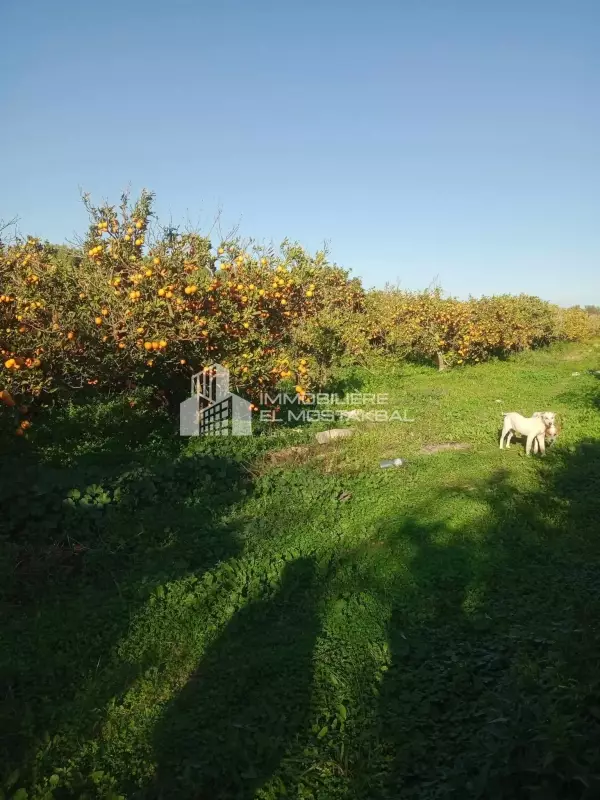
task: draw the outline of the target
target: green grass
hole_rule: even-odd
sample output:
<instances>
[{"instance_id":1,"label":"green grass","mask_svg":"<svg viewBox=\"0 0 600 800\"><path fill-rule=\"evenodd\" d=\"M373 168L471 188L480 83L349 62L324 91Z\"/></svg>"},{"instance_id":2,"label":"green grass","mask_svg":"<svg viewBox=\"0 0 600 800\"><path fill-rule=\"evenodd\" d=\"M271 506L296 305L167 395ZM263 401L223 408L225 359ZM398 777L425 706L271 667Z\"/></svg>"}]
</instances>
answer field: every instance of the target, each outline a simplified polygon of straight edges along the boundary
<instances>
[{"instance_id":1,"label":"green grass","mask_svg":"<svg viewBox=\"0 0 600 800\"><path fill-rule=\"evenodd\" d=\"M600 348L594 345L561 347L448 373L391 363L340 377L360 391L389 393L389 406L415 418L413 423L357 424L354 438L322 448L311 443L313 430L226 440L180 440L166 412L121 400L66 409L35 421L31 442L17 442L17 454L5 455L1 491L0 773L6 798L312 798L597 798L600 791L600 380L587 371L600 367ZM546 459L524 457L522 445L498 450L502 409L528 413L549 408L559 413L563 431ZM469 442L470 451L419 455L424 443ZM380 470L380 458L407 457L406 469ZM269 454L299 444L308 450L274 461ZM350 501L339 503L340 491L351 492Z\"/></svg>"}]
</instances>

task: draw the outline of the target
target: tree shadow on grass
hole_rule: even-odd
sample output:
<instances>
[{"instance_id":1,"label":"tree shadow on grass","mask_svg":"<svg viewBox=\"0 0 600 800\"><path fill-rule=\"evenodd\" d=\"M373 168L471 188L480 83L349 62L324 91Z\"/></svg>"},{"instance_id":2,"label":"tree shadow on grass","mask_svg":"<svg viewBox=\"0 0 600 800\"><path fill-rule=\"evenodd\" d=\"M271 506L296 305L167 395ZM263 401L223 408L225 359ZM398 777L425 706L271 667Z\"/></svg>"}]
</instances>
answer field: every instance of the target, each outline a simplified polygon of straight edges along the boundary
<instances>
[{"instance_id":1,"label":"tree shadow on grass","mask_svg":"<svg viewBox=\"0 0 600 800\"><path fill-rule=\"evenodd\" d=\"M573 452L557 449L539 465L541 488L526 492L503 470L480 482L469 495L480 507L473 521L457 527L443 517L432 523L427 509L382 520L379 532L382 545L366 564L361 551L354 553L361 569L346 575L349 592L369 592L390 608L388 635L391 660L376 701L366 690L375 711L372 727L364 728L364 707L350 708L347 768L343 764L347 798L562 798L578 800L600 797L600 633L599 442L584 442ZM109 698L123 693L149 664L160 663L154 640L130 665L112 653L155 587L189 574L198 574L239 551L238 532L222 519L246 489L241 467L231 460L198 456L172 464L163 458L113 479L111 503L74 503L58 521L88 547L77 570L47 576L30 591L11 596L0 654L3 681L0 756L7 769L39 759L45 773L71 756L79 741L94 737L104 722ZM272 788L285 759L287 792L311 781L304 773L331 757L327 736L312 733L313 649L320 632L322 585L310 559L289 564L279 589L239 610L206 653L191 681L169 705L155 732L156 782L144 797L251 798L269 781ZM40 756L43 730L64 737ZM64 485L86 483L72 463ZM452 492L465 491L457 486L437 498L442 511ZM322 778L329 792L333 772ZM361 630L359 647L371 634Z\"/></svg>"},{"instance_id":2,"label":"tree shadow on grass","mask_svg":"<svg viewBox=\"0 0 600 800\"><path fill-rule=\"evenodd\" d=\"M365 381L362 369L358 367L347 368L341 376L331 378L323 388L323 393L338 395L341 401L347 394L358 393L363 389Z\"/></svg>"},{"instance_id":3,"label":"tree shadow on grass","mask_svg":"<svg viewBox=\"0 0 600 800\"><path fill-rule=\"evenodd\" d=\"M382 687L376 722L363 736L368 745L355 748L352 767L352 798L549 798L579 800L600 797L600 536L600 442L582 442L574 453L563 451L541 466L541 487L533 492L520 491L502 472L476 486L475 500L487 507L486 516L463 533L441 525L423 526L417 517L385 525L390 554L399 541L408 539L417 551L410 565L411 582L399 581L392 590L392 610L388 633L392 661Z\"/></svg>"},{"instance_id":4,"label":"tree shadow on grass","mask_svg":"<svg viewBox=\"0 0 600 800\"><path fill-rule=\"evenodd\" d=\"M476 484L468 496L480 507L472 522L457 526L445 521L443 509L451 494L466 491L456 486L439 495L439 521L426 524L427 511L382 520L378 533L383 546L364 557L372 542L344 558L357 564L355 571L340 563L346 585L337 589L377 596L381 608L390 608L388 631L390 660L372 716L364 706L370 693L361 687L349 717L345 756L332 766L332 745L314 733L314 711L308 711L313 677L312 647L320 631L315 610L326 587L307 587L307 618L279 610L279 600L262 600L239 613L199 666L198 673L169 708L156 733L155 746L159 767L152 797L252 798L261 787L273 793L281 775L280 793L303 790L305 797L336 796L351 798L493 798L589 800L600 796L600 540L597 529L600 506L600 443L583 441L574 452L556 449L545 462L539 461L540 487L533 491L523 489L505 469ZM283 613L282 628L296 629L297 644L279 640L272 614ZM288 705L297 709L292 719L282 722L271 710ZM255 678L263 672L281 676L273 685ZM368 631L361 631L359 647L370 648ZM258 632L264 629L270 648L261 647ZM309 788L312 767L323 777ZM373 676L351 682L366 688ZM396 560L407 568L394 574ZM244 653L249 663L236 669Z\"/></svg>"},{"instance_id":5,"label":"tree shadow on grass","mask_svg":"<svg viewBox=\"0 0 600 800\"><path fill-rule=\"evenodd\" d=\"M155 657L150 648L129 664L117 655L116 647L128 631L132 619L157 587L187 575L199 576L219 562L235 556L241 549L237 531L222 518L251 489L244 466L230 459L202 454L174 458L150 455L143 464L105 468L95 463L91 470L75 458L64 469L31 463L26 471L26 485L3 484L4 516L2 530L7 555L2 564L5 578L0 594L3 622L0 649L0 778L19 768L21 786L35 779L35 761L43 774L46 761L54 764L101 728L108 699L120 696Z\"/></svg>"},{"instance_id":6,"label":"tree shadow on grass","mask_svg":"<svg viewBox=\"0 0 600 800\"><path fill-rule=\"evenodd\" d=\"M541 485L536 491L523 491L505 469L478 483L469 495L485 512L463 527L453 527L443 519L427 524L418 512L380 522L381 548L373 549L373 541L340 558L338 592L378 596L381 608L390 607L388 638L391 662L381 685L374 715L368 713L370 674L349 682L361 687L359 705L349 707L348 734L339 730L348 754L332 765L332 728L322 741L314 732L320 713L312 707L315 643L321 634L322 597L332 589L314 577L310 560L290 565L279 593L253 603L238 613L206 655L192 679L169 705L155 732L156 782L142 797L247 798L302 790L307 797L369 798L558 798L589 800L600 793L600 632L600 546L597 533L600 479L600 443L582 443L576 452L558 451L539 465ZM451 494L465 490L455 486L439 496L440 509ZM362 646L371 649L368 631L361 630ZM312 768L322 781L309 788ZM396 563L408 568L394 575Z\"/></svg>"},{"instance_id":7,"label":"tree shadow on grass","mask_svg":"<svg viewBox=\"0 0 600 800\"><path fill-rule=\"evenodd\" d=\"M144 797L219 800L250 798L278 766L279 760L306 724L313 676L313 649L319 630L317 571L313 560L307 557L288 563L284 569L280 586L276 593L251 603L238 612L204 656L200 665L183 690L169 705L155 730L154 745L158 764L155 784L144 793Z\"/></svg>"},{"instance_id":8,"label":"tree shadow on grass","mask_svg":"<svg viewBox=\"0 0 600 800\"><path fill-rule=\"evenodd\" d=\"M142 458L158 451L176 457L181 442L173 434L177 432L176 417L170 414L164 402L158 397L148 392L138 393L134 399L123 395L108 397L89 397L82 400L37 410L28 415L33 425L28 434L28 442L20 442L18 455L21 462L30 463L44 462L61 466L71 463L97 464L119 463L136 455ZM9 454L15 451L14 442L12 447L7 449Z\"/></svg>"}]
</instances>

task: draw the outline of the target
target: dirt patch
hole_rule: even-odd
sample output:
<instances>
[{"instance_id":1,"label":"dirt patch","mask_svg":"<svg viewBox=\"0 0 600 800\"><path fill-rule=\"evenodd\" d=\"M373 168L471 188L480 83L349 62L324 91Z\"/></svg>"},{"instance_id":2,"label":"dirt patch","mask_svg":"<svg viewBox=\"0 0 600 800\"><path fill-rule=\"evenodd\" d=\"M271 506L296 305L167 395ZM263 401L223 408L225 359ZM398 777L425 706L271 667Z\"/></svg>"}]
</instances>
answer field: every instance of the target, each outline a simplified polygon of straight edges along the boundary
<instances>
[{"instance_id":1,"label":"dirt patch","mask_svg":"<svg viewBox=\"0 0 600 800\"><path fill-rule=\"evenodd\" d=\"M343 448L339 446L342 442L333 442L327 448L317 445L305 445L291 446L284 449L268 452L254 466L253 473L260 474L272 468L283 467L287 466L291 467L310 464L324 474L353 474L360 471L361 467L353 463L349 464Z\"/></svg>"},{"instance_id":2,"label":"dirt patch","mask_svg":"<svg viewBox=\"0 0 600 800\"><path fill-rule=\"evenodd\" d=\"M460 443L452 442L454 443L431 444L423 446L420 450L420 454L433 454L448 451L466 451L472 449L472 445L468 443Z\"/></svg>"},{"instance_id":3,"label":"dirt patch","mask_svg":"<svg viewBox=\"0 0 600 800\"><path fill-rule=\"evenodd\" d=\"M305 460L312 448L308 446L298 445L300 446L292 446L284 449L271 452L266 456L266 462L272 465L277 466L293 463L297 463L301 460Z\"/></svg>"}]
</instances>

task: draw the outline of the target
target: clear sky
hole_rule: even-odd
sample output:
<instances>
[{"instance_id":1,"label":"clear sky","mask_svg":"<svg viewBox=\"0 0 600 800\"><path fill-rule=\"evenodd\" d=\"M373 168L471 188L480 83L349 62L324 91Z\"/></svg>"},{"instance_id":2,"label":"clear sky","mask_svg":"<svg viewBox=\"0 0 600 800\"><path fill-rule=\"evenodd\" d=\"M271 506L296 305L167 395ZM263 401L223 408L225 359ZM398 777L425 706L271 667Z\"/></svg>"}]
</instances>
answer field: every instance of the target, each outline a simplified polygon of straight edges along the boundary
<instances>
[{"instance_id":1,"label":"clear sky","mask_svg":"<svg viewBox=\"0 0 600 800\"><path fill-rule=\"evenodd\" d=\"M560 303L600 303L600 0L344 0L214 0L102 0L1 0L0 7L0 219L19 215L21 231L60 242L83 230L86 220L79 198L80 187L95 199L117 201L123 188L155 190L160 217L209 226L220 207L225 228L239 222L241 233L266 241L291 237L313 250L327 239L333 259L363 278L367 286L399 281L405 288L423 288L435 278L453 295L531 292Z\"/></svg>"}]
</instances>

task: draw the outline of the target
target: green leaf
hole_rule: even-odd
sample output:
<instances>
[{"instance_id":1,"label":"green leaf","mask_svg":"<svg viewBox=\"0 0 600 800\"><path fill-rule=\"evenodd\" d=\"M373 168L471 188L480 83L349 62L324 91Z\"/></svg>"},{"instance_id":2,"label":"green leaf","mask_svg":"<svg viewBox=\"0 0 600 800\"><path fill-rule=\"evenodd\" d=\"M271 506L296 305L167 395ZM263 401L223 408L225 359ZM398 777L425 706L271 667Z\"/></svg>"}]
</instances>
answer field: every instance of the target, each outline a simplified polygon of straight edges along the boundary
<instances>
[{"instance_id":1,"label":"green leaf","mask_svg":"<svg viewBox=\"0 0 600 800\"><path fill-rule=\"evenodd\" d=\"M338 711L340 720L343 722L346 720L347 716L347 711L346 707L342 704L341 703L338 707Z\"/></svg>"},{"instance_id":2,"label":"green leaf","mask_svg":"<svg viewBox=\"0 0 600 800\"><path fill-rule=\"evenodd\" d=\"M6 781L5 784L8 789L15 785L19 777L20 773L20 769L15 769L9 776Z\"/></svg>"},{"instance_id":3,"label":"green leaf","mask_svg":"<svg viewBox=\"0 0 600 800\"><path fill-rule=\"evenodd\" d=\"M600 706L593 706L589 708L590 713L597 719L600 719Z\"/></svg>"},{"instance_id":4,"label":"green leaf","mask_svg":"<svg viewBox=\"0 0 600 800\"><path fill-rule=\"evenodd\" d=\"M325 737L328 732L328 726L323 726L317 735L317 739L321 739Z\"/></svg>"}]
</instances>

